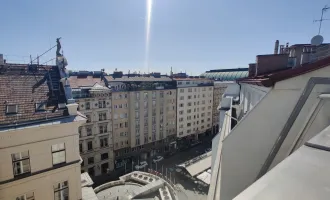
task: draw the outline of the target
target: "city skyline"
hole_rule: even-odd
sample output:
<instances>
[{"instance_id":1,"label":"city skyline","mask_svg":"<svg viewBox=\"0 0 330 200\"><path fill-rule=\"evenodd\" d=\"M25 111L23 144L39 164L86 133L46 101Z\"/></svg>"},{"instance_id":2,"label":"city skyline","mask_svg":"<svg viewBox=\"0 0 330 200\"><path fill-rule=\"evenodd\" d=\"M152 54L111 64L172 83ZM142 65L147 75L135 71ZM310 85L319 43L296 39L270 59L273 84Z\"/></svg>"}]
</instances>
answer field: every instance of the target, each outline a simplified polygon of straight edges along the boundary
<instances>
[{"instance_id":1,"label":"city skyline","mask_svg":"<svg viewBox=\"0 0 330 200\"><path fill-rule=\"evenodd\" d=\"M198 75L209 69L215 69L245 67L250 63L255 61L255 55L272 53L275 40L279 39L281 44L308 43L313 36L317 34L319 24L312 21L320 18L321 10L328 1L309 2L302 4L298 1L285 2L281 1L267 3L259 0L251 2L225 1L208 1L208 3L193 1L165 1L153 0L151 24L150 28L149 69L145 69L146 27L146 1L115 1L109 2L103 1L96 4L90 4L86 1L47 3L37 0L33 2L21 2L21 8L17 8L14 3L6 2L2 5L5 9L3 14L10 20L5 20L1 26L7 27L2 36L7 40L0 40L0 51L8 61L27 63L30 56L35 57L41 54L54 44L57 37L62 37L64 54L71 59L68 68L76 71L85 69L97 71L104 67L107 72L111 72L116 68L124 72L132 71L169 73L172 65L174 73L183 72L194 75ZM325 21L320 34L325 35L330 29L329 23ZM41 58L41 63L51 59L53 55L46 55ZM295 10L300 10L293 17L291 13ZM62 9L57 9L60 4ZM326 19L328 13L324 13Z\"/></svg>"}]
</instances>

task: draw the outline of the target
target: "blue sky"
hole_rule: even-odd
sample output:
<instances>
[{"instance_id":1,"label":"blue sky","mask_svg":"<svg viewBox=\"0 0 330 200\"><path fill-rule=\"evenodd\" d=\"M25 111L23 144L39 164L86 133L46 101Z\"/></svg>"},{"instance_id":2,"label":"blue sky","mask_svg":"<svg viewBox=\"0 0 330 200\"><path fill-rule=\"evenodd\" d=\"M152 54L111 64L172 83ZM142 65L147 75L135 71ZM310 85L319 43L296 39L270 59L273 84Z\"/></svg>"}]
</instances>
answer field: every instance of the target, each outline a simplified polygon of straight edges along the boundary
<instances>
[{"instance_id":1,"label":"blue sky","mask_svg":"<svg viewBox=\"0 0 330 200\"><path fill-rule=\"evenodd\" d=\"M247 67L249 63L254 62L256 54L265 54L272 53L276 39L280 40L280 44L291 43L309 43L311 38L318 33L318 23L313 23L313 19L319 19L322 7L326 4L330 5L330 0L289 0L187 0L153 0L149 54L149 70L169 73L171 65L175 72L185 71L190 74L198 75L207 70L224 68ZM33 57L42 53L55 44L55 39L61 35L64 53L68 60L69 64L68 68L75 70L99 70L104 67L110 73L116 68L125 72L131 71L148 71L145 66L146 31L145 30L146 0L97 0L93 1L81 0L62 0L50 1L38 0L18 1L6 0L1 3L0 51L9 61L28 62L30 53ZM321 33L325 37L325 41L329 42L330 21L324 21ZM41 63L55 57L55 51L41 58ZM330 10L324 16L330 18Z\"/></svg>"}]
</instances>

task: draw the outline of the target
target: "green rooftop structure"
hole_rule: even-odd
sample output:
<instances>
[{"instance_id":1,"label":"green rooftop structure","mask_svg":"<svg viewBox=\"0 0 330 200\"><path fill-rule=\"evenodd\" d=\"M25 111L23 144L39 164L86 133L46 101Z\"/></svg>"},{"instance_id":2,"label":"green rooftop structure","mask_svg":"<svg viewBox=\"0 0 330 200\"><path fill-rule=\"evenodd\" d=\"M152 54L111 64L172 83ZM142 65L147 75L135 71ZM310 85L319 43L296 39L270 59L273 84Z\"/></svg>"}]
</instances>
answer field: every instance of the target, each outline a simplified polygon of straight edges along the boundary
<instances>
[{"instance_id":1,"label":"green rooftop structure","mask_svg":"<svg viewBox=\"0 0 330 200\"><path fill-rule=\"evenodd\" d=\"M231 69L220 69L207 71L204 73L200 75L203 76L206 78L213 79L219 81L234 81L238 79L247 77L248 75L248 68L235 68Z\"/></svg>"}]
</instances>

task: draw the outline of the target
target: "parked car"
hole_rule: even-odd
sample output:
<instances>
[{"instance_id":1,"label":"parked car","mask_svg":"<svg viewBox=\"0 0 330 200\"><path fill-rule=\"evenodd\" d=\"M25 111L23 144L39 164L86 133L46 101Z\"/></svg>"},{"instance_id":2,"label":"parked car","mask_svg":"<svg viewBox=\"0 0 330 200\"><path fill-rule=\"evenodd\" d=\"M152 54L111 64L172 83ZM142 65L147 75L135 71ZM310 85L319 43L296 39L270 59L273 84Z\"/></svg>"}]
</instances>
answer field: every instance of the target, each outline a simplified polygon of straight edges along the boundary
<instances>
[{"instance_id":1,"label":"parked car","mask_svg":"<svg viewBox=\"0 0 330 200\"><path fill-rule=\"evenodd\" d=\"M153 163L156 163L164 159L162 156L157 156L153 159Z\"/></svg>"},{"instance_id":2,"label":"parked car","mask_svg":"<svg viewBox=\"0 0 330 200\"><path fill-rule=\"evenodd\" d=\"M145 161L140 162L137 166L136 164L135 168L137 170L138 170L142 169L147 166L148 166L148 163Z\"/></svg>"}]
</instances>

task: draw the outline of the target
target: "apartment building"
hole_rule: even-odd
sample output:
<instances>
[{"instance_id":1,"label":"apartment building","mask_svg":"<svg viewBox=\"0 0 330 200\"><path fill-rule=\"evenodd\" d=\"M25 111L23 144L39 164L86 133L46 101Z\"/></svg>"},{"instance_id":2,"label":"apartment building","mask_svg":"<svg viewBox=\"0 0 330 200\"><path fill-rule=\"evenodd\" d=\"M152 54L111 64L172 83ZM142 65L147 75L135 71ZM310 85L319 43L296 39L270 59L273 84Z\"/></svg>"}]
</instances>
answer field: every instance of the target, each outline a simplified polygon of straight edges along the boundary
<instances>
[{"instance_id":1,"label":"apartment building","mask_svg":"<svg viewBox=\"0 0 330 200\"><path fill-rule=\"evenodd\" d=\"M227 87L227 83L229 82L214 82L213 97L212 122L212 134L216 134L218 132L219 124L219 113L218 108L222 99L222 95L223 95Z\"/></svg>"},{"instance_id":2,"label":"apartment building","mask_svg":"<svg viewBox=\"0 0 330 200\"><path fill-rule=\"evenodd\" d=\"M81 172L88 172L90 176L99 176L108 173L114 169L113 140L113 121L112 110L113 110L111 89L105 86L103 81L101 81L101 72L95 72L91 75L86 72L81 72L75 76L71 76L69 79L72 90L73 97L79 105L78 110L87 117L86 123L79 127L79 146L80 154L83 160L81 167Z\"/></svg>"},{"instance_id":3,"label":"apartment building","mask_svg":"<svg viewBox=\"0 0 330 200\"><path fill-rule=\"evenodd\" d=\"M79 141L78 127L87 120L85 117L77 113L77 104L70 102L70 87L65 83L63 88L59 82L63 78L60 74L60 69L56 66L21 65L4 63L0 64L1 71L0 74L0 89L1 93L0 98L1 102L0 107L0 130L1 134L0 147L0 200L19 199L19 200L32 199L53 199L57 200L70 199L81 199L80 156L78 147Z\"/></svg>"},{"instance_id":4,"label":"apartment building","mask_svg":"<svg viewBox=\"0 0 330 200\"><path fill-rule=\"evenodd\" d=\"M148 157L153 156L158 152L168 151L170 148L170 143L175 140L176 130L176 95L175 82L170 78L156 73L149 75L141 75L135 74L123 75L122 72L116 72L109 76L105 76L106 83L112 91L113 117L113 138L115 157L115 168L121 167L132 158L136 160L141 159L145 159Z\"/></svg>"},{"instance_id":5,"label":"apartment building","mask_svg":"<svg viewBox=\"0 0 330 200\"><path fill-rule=\"evenodd\" d=\"M214 84L213 80L201 78L192 78L175 78L177 85L177 137L182 139L182 138L190 140L198 140L199 137L203 136L206 131L211 129L212 125L212 121L213 93Z\"/></svg>"}]
</instances>

